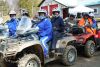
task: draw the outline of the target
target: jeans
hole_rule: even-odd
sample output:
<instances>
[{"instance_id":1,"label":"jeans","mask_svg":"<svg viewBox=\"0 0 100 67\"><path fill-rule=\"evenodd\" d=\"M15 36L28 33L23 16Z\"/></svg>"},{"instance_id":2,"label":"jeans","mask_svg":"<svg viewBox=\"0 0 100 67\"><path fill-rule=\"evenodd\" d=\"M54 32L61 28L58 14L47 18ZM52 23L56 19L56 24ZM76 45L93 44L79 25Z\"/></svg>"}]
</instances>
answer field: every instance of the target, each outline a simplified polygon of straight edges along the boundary
<instances>
[{"instance_id":1,"label":"jeans","mask_svg":"<svg viewBox=\"0 0 100 67\"><path fill-rule=\"evenodd\" d=\"M53 33L53 37L51 49L54 50L56 47L57 40L62 37L62 33L57 31L54 31Z\"/></svg>"}]
</instances>

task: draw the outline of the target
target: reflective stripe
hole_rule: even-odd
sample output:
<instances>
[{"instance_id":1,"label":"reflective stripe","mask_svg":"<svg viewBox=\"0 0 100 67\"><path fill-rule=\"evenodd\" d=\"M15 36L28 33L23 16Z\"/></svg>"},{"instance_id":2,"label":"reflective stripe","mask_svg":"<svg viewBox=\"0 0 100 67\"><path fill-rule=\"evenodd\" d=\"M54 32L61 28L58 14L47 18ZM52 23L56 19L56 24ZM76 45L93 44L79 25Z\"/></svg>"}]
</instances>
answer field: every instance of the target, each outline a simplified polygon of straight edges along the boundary
<instances>
[{"instance_id":1,"label":"reflective stripe","mask_svg":"<svg viewBox=\"0 0 100 67\"><path fill-rule=\"evenodd\" d=\"M39 30L39 27L37 25L36 30Z\"/></svg>"},{"instance_id":2,"label":"reflective stripe","mask_svg":"<svg viewBox=\"0 0 100 67\"><path fill-rule=\"evenodd\" d=\"M48 50L48 46L47 48L45 42L48 38L49 37L45 37L45 38L41 40L43 45L46 50Z\"/></svg>"}]
</instances>

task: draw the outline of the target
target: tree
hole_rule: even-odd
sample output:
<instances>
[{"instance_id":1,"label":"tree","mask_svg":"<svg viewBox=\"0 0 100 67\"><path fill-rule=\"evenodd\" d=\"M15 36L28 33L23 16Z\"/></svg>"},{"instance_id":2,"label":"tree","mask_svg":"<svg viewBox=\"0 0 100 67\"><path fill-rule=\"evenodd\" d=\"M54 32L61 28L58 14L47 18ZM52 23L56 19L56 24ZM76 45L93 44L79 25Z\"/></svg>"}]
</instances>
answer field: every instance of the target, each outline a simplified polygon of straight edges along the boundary
<instances>
[{"instance_id":1,"label":"tree","mask_svg":"<svg viewBox=\"0 0 100 67\"><path fill-rule=\"evenodd\" d=\"M33 3L34 0L19 0L19 4L18 2L20 8L25 9L29 12L30 16L32 16Z\"/></svg>"},{"instance_id":2,"label":"tree","mask_svg":"<svg viewBox=\"0 0 100 67\"><path fill-rule=\"evenodd\" d=\"M6 3L7 2L5 2L2 0L0 0L0 11L1 15L0 16L2 15L3 16L8 14L8 7Z\"/></svg>"},{"instance_id":3,"label":"tree","mask_svg":"<svg viewBox=\"0 0 100 67\"><path fill-rule=\"evenodd\" d=\"M42 0L19 0L19 3L18 4L20 8L23 8L28 10L30 14L30 16L36 15L35 14L37 11L39 7L38 8L38 3L39 5Z\"/></svg>"}]
</instances>

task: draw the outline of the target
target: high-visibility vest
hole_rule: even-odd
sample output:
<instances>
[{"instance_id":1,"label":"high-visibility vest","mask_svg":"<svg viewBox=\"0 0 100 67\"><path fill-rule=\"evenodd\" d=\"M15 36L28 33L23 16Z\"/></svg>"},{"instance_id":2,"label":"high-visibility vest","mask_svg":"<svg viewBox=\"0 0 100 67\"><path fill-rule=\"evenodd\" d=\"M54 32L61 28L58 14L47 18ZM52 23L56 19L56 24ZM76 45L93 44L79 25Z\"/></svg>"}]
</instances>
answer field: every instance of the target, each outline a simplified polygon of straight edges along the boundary
<instances>
[{"instance_id":1,"label":"high-visibility vest","mask_svg":"<svg viewBox=\"0 0 100 67\"><path fill-rule=\"evenodd\" d=\"M86 31L87 32L91 33L96 34L96 30L91 27L92 28L85 27ZM84 18L83 18L79 21L78 25L81 26L85 26L85 22L86 23ZM92 25L93 24L92 19L88 18L88 23Z\"/></svg>"},{"instance_id":2,"label":"high-visibility vest","mask_svg":"<svg viewBox=\"0 0 100 67\"><path fill-rule=\"evenodd\" d=\"M83 18L79 21L78 25L80 26L84 26L85 24L86 23L84 18ZM89 24L93 25L91 24L93 24L92 19L88 18Z\"/></svg>"}]
</instances>

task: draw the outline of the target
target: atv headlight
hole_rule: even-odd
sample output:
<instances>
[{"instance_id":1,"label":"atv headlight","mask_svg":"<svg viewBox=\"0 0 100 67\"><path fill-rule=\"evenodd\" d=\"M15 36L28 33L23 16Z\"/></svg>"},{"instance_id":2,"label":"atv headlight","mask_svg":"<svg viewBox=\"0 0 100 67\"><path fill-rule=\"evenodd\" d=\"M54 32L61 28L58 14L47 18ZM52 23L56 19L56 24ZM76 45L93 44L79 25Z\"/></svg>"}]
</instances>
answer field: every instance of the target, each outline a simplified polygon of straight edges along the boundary
<instances>
[{"instance_id":1,"label":"atv headlight","mask_svg":"<svg viewBox=\"0 0 100 67\"><path fill-rule=\"evenodd\" d=\"M10 44L12 45L8 45L6 49L6 51L10 52L14 52L12 51L16 52L18 49L19 48L13 45L15 44Z\"/></svg>"},{"instance_id":2,"label":"atv headlight","mask_svg":"<svg viewBox=\"0 0 100 67\"><path fill-rule=\"evenodd\" d=\"M7 42L7 41L1 39L0 42L0 44L3 44Z\"/></svg>"},{"instance_id":3,"label":"atv headlight","mask_svg":"<svg viewBox=\"0 0 100 67\"><path fill-rule=\"evenodd\" d=\"M8 43L4 40L0 40L0 51L4 51L6 48L6 43Z\"/></svg>"},{"instance_id":4,"label":"atv headlight","mask_svg":"<svg viewBox=\"0 0 100 67\"><path fill-rule=\"evenodd\" d=\"M0 51L4 51L5 49L5 45L0 45Z\"/></svg>"}]
</instances>

